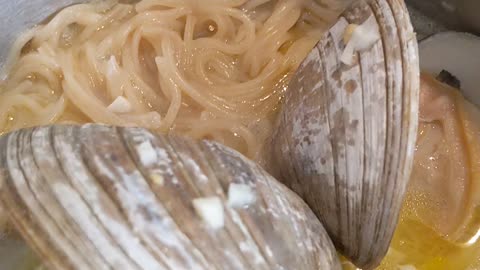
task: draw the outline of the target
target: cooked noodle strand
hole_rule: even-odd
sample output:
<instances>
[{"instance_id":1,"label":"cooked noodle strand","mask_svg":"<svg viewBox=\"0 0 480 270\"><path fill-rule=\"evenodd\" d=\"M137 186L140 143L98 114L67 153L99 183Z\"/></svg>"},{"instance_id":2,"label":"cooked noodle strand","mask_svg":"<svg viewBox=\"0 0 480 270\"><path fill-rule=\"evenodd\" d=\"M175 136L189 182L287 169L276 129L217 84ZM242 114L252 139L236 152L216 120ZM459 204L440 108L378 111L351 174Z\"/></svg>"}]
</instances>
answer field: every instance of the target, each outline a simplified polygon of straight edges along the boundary
<instances>
[{"instance_id":1,"label":"cooked noodle strand","mask_svg":"<svg viewBox=\"0 0 480 270\"><path fill-rule=\"evenodd\" d=\"M316 43L315 33L325 26L321 23L316 25L302 19L302 12L309 11L309 21L316 14L324 14L312 0L265 0L257 1L235 0L231 1L209 0L144 0L134 4L121 4L110 1L105 4L80 4L63 9L47 23L28 31L16 42L11 54L8 78L0 84L0 131L4 133L19 128L51 123L74 123L95 122L125 126L141 126L161 132L176 132L198 138L209 138L219 140L251 157L255 156L272 126L270 122L258 119L272 119L283 93L288 76ZM129 112L111 110L110 105L118 98L127 99Z\"/></svg>"}]
</instances>

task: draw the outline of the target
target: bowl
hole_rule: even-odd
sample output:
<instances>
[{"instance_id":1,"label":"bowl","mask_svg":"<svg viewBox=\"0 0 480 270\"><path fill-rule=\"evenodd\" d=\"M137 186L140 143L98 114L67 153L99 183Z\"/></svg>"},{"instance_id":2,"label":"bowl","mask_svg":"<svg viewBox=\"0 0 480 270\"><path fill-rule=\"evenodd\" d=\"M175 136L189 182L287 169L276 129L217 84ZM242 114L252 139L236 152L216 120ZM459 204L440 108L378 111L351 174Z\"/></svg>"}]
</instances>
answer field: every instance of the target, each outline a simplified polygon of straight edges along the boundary
<instances>
[{"instance_id":1,"label":"bowl","mask_svg":"<svg viewBox=\"0 0 480 270\"><path fill-rule=\"evenodd\" d=\"M439 32L447 31L448 30L469 32L475 34L480 33L480 16L478 16L476 11L480 10L480 1L476 0L406 0L412 17L412 21L417 32L417 36L420 41ZM4 21L0 26L0 71L4 70L7 63L7 58L9 51L18 35L24 31L47 19L53 14L63 7L87 1L77 0L34 0L36 1L22 0L13 1L9 0L0 0L1 9L0 14ZM25 257L35 265L36 260L29 249L13 234L5 234L0 239L0 269L34 269L31 264L25 264Z\"/></svg>"}]
</instances>

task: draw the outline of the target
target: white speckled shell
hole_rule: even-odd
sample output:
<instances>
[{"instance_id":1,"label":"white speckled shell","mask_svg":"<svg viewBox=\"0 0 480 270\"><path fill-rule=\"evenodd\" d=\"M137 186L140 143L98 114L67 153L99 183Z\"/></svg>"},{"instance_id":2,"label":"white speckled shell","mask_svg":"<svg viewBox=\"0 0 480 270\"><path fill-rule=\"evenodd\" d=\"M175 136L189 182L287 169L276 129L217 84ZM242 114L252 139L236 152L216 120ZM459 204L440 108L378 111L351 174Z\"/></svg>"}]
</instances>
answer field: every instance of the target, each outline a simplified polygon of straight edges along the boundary
<instances>
[{"instance_id":1,"label":"white speckled shell","mask_svg":"<svg viewBox=\"0 0 480 270\"><path fill-rule=\"evenodd\" d=\"M11 219L27 241L41 256L51 269L209 269L341 269L334 247L316 216L301 199L254 164L236 152L214 142L197 142L177 137L157 136L143 129L131 128L117 128L98 125L54 126L21 130L0 138L0 161L1 175L0 198ZM250 185L258 197L256 202L243 209L232 209L224 203L225 227L213 231L197 216L192 206L193 198L216 196L226 203L229 183L240 183Z\"/></svg>"},{"instance_id":2,"label":"white speckled shell","mask_svg":"<svg viewBox=\"0 0 480 270\"><path fill-rule=\"evenodd\" d=\"M305 60L290 85L282 112L270 146L268 171L304 198L322 222L338 249L361 268L368 269L376 267L387 252L396 224L411 170L418 122L419 70L417 43L404 2L400 0L374 0L367 3L362 1L346 12ZM353 66L346 66L339 60L345 46L342 37L349 23L361 23L371 16L375 16L382 38L370 49L356 54Z\"/></svg>"}]
</instances>

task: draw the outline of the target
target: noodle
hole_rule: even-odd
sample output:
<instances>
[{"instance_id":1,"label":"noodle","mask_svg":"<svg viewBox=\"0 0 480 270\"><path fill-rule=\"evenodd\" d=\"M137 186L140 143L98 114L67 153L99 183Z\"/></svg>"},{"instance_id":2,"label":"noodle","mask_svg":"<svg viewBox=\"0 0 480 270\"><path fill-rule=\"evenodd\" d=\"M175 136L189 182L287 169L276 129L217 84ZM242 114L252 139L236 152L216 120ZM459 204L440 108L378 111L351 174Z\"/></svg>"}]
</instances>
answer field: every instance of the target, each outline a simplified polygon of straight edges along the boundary
<instances>
[{"instance_id":1,"label":"noodle","mask_svg":"<svg viewBox=\"0 0 480 270\"><path fill-rule=\"evenodd\" d=\"M312 0L239 0L231 1L209 0L144 0L134 4L123 4L112 1L76 5L63 9L47 23L30 30L17 40L8 63L10 71L6 80L0 83L0 132L4 133L21 128L54 123L76 123L95 122L123 126L141 126L161 133L174 132L194 137L215 139L233 147L252 158L257 154L263 141L272 128L272 121L290 74L313 47L331 14L327 14ZM118 113L108 107L119 97L127 99L131 111Z\"/></svg>"}]
</instances>

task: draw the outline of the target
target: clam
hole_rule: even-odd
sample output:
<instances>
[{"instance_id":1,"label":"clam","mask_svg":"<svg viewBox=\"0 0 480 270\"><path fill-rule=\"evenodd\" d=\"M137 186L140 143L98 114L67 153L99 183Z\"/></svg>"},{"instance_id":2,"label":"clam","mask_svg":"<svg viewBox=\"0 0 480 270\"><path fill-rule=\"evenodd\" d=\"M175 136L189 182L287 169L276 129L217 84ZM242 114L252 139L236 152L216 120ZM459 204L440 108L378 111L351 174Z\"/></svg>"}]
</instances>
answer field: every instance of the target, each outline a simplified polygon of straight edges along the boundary
<instances>
[{"instance_id":1,"label":"clam","mask_svg":"<svg viewBox=\"0 0 480 270\"><path fill-rule=\"evenodd\" d=\"M270 176L262 169L236 152L217 143L206 141L199 142L175 136L160 136L139 128L119 128L92 124L83 126L49 126L16 131L0 138L0 157L1 175L0 198L13 223L27 241L45 261L50 269L341 269L333 244L315 215L298 196Z\"/></svg>"},{"instance_id":2,"label":"clam","mask_svg":"<svg viewBox=\"0 0 480 270\"><path fill-rule=\"evenodd\" d=\"M266 167L270 173L297 193L305 200L320 219L338 249L355 264L365 270L377 266L388 250L398 218L412 166L418 121L419 83L419 68L417 43L404 2L400 0L374 0L367 3L362 1L352 6L325 35L303 63L292 80L287 91L284 105L268 148ZM356 52L351 61L344 61L345 41L353 27L368 23L371 31L378 31L379 36L369 47ZM374 33L362 33L369 37Z\"/></svg>"}]
</instances>

